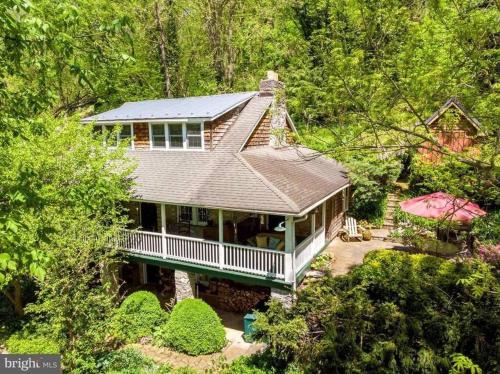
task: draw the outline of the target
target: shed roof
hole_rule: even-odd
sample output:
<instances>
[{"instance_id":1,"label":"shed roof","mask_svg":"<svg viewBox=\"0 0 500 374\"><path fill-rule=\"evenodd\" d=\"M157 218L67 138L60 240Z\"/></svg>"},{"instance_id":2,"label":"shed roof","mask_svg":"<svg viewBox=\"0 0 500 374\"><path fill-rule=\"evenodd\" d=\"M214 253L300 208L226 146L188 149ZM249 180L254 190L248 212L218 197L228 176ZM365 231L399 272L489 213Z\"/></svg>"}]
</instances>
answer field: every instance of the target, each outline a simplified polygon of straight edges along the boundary
<instances>
[{"instance_id":1,"label":"shed roof","mask_svg":"<svg viewBox=\"0 0 500 374\"><path fill-rule=\"evenodd\" d=\"M455 97L452 97L446 101L444 105L435 112L427 119L425 121L425 125L430 125L434 122L445 112L451 107L455 107L467 120L476 130L481 131L481 127L480 122L469 113L459 100Z\"/></svg>"},{"instance_id":2,"label":"shed roof","mask_svg":"<svg viewBox=\"0 0 500 374\"><path fill-rule=\"evenodd\" d=\"M196 119L213 120L233 108L249 100L258 93L254 92L243 92L241 93L236 93L207 96L199 96L182 98L168 99L149 100L134 102L127 102L117 108L92 116L83 119L82 122L114 122L123 121L146 120L181 119Z\"/></svg>"}]
</instances>

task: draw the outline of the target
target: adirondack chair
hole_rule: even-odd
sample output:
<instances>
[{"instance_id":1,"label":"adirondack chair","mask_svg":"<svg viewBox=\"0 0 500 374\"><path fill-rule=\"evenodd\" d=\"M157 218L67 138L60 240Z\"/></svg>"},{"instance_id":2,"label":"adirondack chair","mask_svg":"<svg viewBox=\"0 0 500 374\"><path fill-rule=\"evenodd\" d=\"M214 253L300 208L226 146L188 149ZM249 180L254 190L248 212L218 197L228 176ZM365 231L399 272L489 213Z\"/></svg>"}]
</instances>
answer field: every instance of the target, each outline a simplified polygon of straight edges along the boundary
<instances>
[{"instance_id":1,"label":"adirondack chair","mask_svg":"<svg viewBox=\"0 0 500 374\"><path fill-rule=\"evenodd\" d=\"M352 217L346 217L345 222L345 224L339 235L341 239L342 240L347 242L351 240L352 239L356 239L360 241L362 241L362 232L363 228L362 227L357 225L357 220Z\"/></svg>"}]
</instances>

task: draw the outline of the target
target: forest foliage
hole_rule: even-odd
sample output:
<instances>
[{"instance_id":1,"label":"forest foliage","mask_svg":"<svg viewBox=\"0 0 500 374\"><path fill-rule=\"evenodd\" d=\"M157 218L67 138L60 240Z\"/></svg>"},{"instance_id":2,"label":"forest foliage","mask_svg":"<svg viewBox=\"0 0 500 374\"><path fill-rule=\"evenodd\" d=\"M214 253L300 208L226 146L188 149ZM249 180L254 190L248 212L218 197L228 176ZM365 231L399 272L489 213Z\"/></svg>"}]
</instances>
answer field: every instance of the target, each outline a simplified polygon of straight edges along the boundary
<instances>
[{"instance_id":1,"label":"forest foliage","mask_svg":"<svg viewBox=\"0 0 500 374\"><path fill-rule=\"evenodd\" d=\"M129 199L131 182L127 177L131 165L124 163L122 146L111 153L77 121L83 116L115 107L126 101L255 90L267 70L276 70L286 84L287 106L306 144L355 168L359 184L379 200L387 190L386 182L395 178L395 169L383 167L404 152L414 150L426 143L436 145L423 120L451 96L457 96L481 123L484 134L477 153L449 156L462 167L442 170L466 170L467 178L451 173L446 185L475 199L478 191L493 191L483 200L489 209L498 209L499 100L497 75L499 11L495 1L299 0L134 0L125 2L104 0L3 0L0 4L0 291L19 317L36 322L23 327L28 334L36 326L63 350L65 367L76 372L99 372L99 359L112 348L107 338L117 301L108 296L113 282L100 276L116 261L114 249L104 246L123 224L120 202ZM320 320L331 328L310 353L328 367L322 356L352 348L355 357L350 365L345 357L339 357L338 365L369 367L377 359L387 359L387 365L406 367L409 358L416 359L422 366L453 367L453 362L467 363L466 358L450 355L461 352L487 370L492 364L485 361L483 348L461 333L468 330L473 338L484 332L474 321L492 324L490 307L498 307L498 302L484 305L496 295L476 287L478 282L490 282L492 273L481 264L460 286L448 284L447 277L456 277L463 269L436 277L462 300L462 314L451 313L449 306L459 304L432 288L433 296L416 284L418 296L429 297L443 307L443 315L434 309L416 311L428 314L437 327L435 341L423 333L421 322L388 294L384 305L374 305L360 270L353 275L352 284L361 283L349 292L339 280L327 285L354 298L334 311L320 305L317 310L331 313L332 320ZM291 329L281 331L287 339L311 329L311 321L301 322L306 310L298 312ZM388 331L373 330L370 318L388 317ZM357 322L345 327L348 335L335 333L346 312ZM25 290L34 291L37 299L26 308ZM411 336L422 337L425 347L406 344ZM301 341L293 341L285 349L293 358ZM380 279L386 292L403 292L392 288L400 279L388 283ZM365 316L359 305L376 310L379 314ZM429 185L415 178L415 185L424 191ZM336 301L329 290L323 290L330 301ZM440 349L433 346L441 338L445 344ZM466 180L465 191L454 187ZM400 341L407 351L396 348Z\"/></svg>"}]
</instances>

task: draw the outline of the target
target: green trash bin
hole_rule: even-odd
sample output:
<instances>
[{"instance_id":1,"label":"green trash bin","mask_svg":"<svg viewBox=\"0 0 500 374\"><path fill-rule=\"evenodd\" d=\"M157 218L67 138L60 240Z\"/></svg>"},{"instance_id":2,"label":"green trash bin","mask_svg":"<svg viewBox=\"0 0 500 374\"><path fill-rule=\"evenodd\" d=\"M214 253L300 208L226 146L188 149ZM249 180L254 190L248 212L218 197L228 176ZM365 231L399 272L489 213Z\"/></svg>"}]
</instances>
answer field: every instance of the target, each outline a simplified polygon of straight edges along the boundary
<instances>
[{"instance_id":1,"label":"green trash bin","mask_svg":"<svg viewBox=\"0 0 500 374\"><path fill-rule=\"evenodd\" d=\"M254 331L253 323L256 319L255 315L252 313L247 313L244 317L244 330L243 339L247 342L251 342L253 341L252 334Z\"/></svg>"}]
</instances>

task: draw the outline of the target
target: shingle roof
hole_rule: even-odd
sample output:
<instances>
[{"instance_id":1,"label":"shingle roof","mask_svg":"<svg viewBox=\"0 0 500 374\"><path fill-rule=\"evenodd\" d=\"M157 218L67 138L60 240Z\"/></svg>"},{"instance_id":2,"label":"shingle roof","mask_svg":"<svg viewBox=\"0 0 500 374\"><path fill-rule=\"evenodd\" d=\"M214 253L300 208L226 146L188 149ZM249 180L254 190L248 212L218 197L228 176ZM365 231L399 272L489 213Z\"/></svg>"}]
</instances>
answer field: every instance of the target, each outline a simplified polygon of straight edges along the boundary
<instances>
[{"instance_id":1,"label":"shingle roof","mask_svg":"<svg viewBox=\"0 0 500 374\"><path fill-rule=\"evenodd\" d=\"M143 120L166 119L187 119L192 118L212 120L223 114L232 108L247 101L257 94L256 92L245 92L238 93L170 99L148 100L136 102L127 102L118 108L114 109L92 116L83 119L82 122L103 121L120 121Z\"/></svg>"},{"instance_id":2,"label":"shingle roof","mask_svg":"<svg viewBox=\"0 0 500 374\"><path fill-rule=\"evenodd\" d=\"M331 159L326 158L319 153L303 147L292 147L277 149L268 146L249 148L240 153L240 157L246 161L252 169L271 184L291 201L298 211L302 211L326 197L335 191L349 184L347 172L342 165Z\"/></svg>"},{"instance_id":3,"label":"shingle roof","mask_svg":"<svg viewBox=\"0 0 500 374\"><path fill-rule=\"evenodd\" d=\"M256 95L247 103L214 150L201 152L180 151L131 150L128 155L137 160L137 169L132 173L136 183L135 192L137 199L155 202L163 202L182 205L190 205L237 210L300 215L306 209L340 188L349 184L345 171L341 165L305 148L276 149L269 147L251 149L240 152L242 145L271 105L272 97Z\"/></svg>"}]
</instances>

